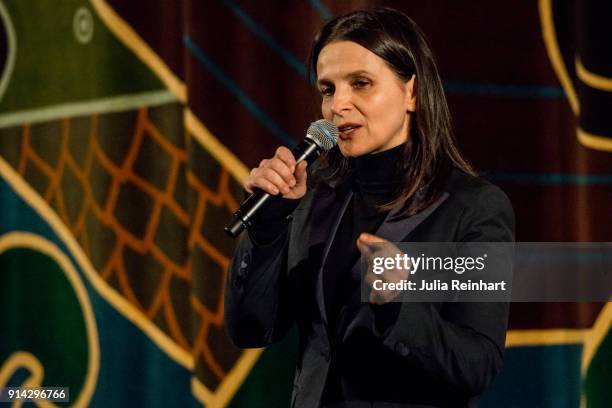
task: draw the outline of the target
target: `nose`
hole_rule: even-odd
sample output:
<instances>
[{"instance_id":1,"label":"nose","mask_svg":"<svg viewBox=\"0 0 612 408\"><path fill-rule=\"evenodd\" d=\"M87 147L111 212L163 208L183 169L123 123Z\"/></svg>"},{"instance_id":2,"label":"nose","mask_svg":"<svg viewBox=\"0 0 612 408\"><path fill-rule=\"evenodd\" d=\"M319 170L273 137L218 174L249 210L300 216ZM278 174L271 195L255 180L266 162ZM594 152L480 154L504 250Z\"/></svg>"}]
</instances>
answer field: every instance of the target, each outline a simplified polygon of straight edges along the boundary
<instances>
[{"instance_id":1,"label":"nose","mask_svg":"<svg viewBox=\"0 0 612 408\"><path fill-rule=\"evenodd\" d=\"M335 91L333 97L331 108L332 112L336 115L341 115L345 112L351 109L352 105L351 98L351 92L349 88L343 87L338 87Z\"/></svg>"}]
</instances>

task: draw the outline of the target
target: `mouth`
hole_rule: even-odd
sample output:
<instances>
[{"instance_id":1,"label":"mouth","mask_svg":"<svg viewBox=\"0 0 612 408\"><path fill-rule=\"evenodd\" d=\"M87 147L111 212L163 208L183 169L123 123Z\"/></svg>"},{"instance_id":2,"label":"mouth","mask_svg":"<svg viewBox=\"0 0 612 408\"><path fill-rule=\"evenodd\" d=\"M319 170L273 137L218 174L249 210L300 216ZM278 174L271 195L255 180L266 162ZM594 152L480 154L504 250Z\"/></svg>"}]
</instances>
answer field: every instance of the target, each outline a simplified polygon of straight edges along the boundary
<instances>
[{"instance_id":1,"label":"mouth","mask_svg":"<svg viewBox=\"0 0 612 408\"><path fill-rule=\"evenodd\" d=\"M349 139L356 130L362 126L354 123L346 123L338 126L339 134L339 135L342 140L346 139Z\"/></svg>"}]
</instances>

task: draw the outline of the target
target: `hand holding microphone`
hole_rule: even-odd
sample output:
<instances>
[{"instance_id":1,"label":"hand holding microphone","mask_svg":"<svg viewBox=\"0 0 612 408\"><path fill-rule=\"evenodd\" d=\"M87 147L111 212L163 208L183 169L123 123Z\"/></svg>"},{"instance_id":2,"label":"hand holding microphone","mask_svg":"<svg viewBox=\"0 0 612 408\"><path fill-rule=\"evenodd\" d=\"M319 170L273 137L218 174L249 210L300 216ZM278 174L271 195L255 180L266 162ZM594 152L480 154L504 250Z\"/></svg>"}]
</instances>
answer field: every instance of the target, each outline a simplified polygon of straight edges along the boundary
<instances>
[{"instance_id":1,"label":"hand holding microphone","mask_svg":"<svg viewBox=\"0 0 612 408\"><path fill-rule=\"evenodd\" d=\"M322 151L328 151L336 145L338 136L338 128L331 122L323 119L312 123L309 127L305 139L297 147L290 151L284 147L280 147L276 152L273 158L262 161L258 167L252 170L244 184L245 189L252 193L241 205L239 209L233 214L231 222L224 229L228 235L235 238L246 228L251 226L253 217L273 195L281 194L281 197L297 199L303 197L306 191L306 167L317 159Z\"/></svg>"},{"instance_id":2,"label":"hand holding microphone","mask_svg":"<svg viewBox=\"0 0 612 408\"><path fill-rule=\"evenodd\" d=\"M298 199L304 196L306 188L307 171L306 173L307 162L303 161L297 163L292 152L288 148L281 146L276 151L274 157L262 160L257 168L252 169L244 183L244 187L249 193L253 193L256 188L264 191L269 194L274 195L281 194L281 197L288 199Z\"/></svg>"}]
</instances>

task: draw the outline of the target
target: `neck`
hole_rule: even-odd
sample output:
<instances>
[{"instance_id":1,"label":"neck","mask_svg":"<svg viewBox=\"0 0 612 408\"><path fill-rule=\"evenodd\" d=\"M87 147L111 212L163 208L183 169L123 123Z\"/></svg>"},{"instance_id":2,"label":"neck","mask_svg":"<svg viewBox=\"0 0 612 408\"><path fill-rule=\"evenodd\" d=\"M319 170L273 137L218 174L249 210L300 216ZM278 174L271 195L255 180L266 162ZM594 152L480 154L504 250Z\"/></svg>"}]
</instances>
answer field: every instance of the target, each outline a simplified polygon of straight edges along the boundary
<instances>
[{"instance_id":1,"label":"neck","mask_svg":"<svg viewBox=\"0 0 612 408\"><path fill-rule=\"evenodd\" d=\"M402 166L405 144L400 145L385 151L362 156L355 158L355 179L357 187L362 194L369 195L375 195L384 201L390 201L399 191L403 182L404 173Z\"/></svg>"}]
</instances>

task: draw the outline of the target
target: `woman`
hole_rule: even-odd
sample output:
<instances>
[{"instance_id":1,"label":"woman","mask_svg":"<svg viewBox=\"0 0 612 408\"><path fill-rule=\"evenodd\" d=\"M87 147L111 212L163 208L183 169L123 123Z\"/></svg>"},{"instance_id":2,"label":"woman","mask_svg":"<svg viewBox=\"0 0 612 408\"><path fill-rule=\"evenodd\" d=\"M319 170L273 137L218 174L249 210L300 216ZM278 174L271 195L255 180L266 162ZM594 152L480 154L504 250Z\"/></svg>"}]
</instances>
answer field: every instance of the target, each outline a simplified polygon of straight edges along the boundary
<instances>
[{"instance_id":1,"label":"woman","mask_svg":"<svg viewBox=\"0 0 612 408\"><path fill-rule=\"evenodd\" d=\"M244 185L249 192L257 187L282 198L271 204L276 207L263 213L240 243L230 268L226 292L226 323L229 335L238 347L261 347L280 340L294 322L298 325L300 344L292 407L378 406L409 407L467 406L492 382L502 365L508 308L505 303L393 303L396 293L384 292L361 303L358 264L360 252L370 253L372 242L410 242L513 241L513 213L507 198L498 188L476 177L454 144L449 113L433 56L419 28L406 15L391 9L352 12L328 22L313 41L310 62L322 100L322 116L338 125L341 138L317 170L307 174L305 162L297 165L289 149L280 146L272 159L265 160L251 172Z\"/></svg>"}]
</instances>

